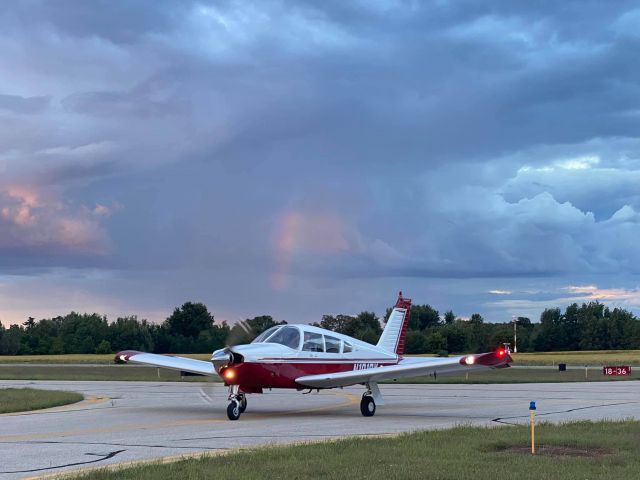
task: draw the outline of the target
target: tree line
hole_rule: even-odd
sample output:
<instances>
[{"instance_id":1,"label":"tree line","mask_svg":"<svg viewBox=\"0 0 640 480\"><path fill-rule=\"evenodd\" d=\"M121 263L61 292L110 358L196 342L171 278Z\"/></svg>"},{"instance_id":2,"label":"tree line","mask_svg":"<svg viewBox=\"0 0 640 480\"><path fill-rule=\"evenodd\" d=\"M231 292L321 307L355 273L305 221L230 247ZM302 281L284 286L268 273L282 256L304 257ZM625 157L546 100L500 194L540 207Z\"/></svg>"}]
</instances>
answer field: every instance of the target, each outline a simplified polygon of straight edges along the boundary
<instances>
[{"instance_id":1,"label":"tree line","mask_svg":"<svg viewBox=\"0 0 640 480\"><path fill-rule=\"evenodd\" d=\"M121 317L110 323L104 315L71 312L67 315L37 321L31 317L21 325L0 326L0 354L64 354L111 353L127 349L161 353L207 353L227 345L247 343L268 328L288 322L274 320L271 316L263 315L229 325L225 322L217 322L204 304L188 302L177 308L162 324L154 324L134 316ZM539 323L522 316L516 319L518 352L570 350L640 349L640 320L629 311L618 308L611 309L598 302L579 304L573 303L562 312L558 307L542 311ZM442 355L453 353L488 351L505 342L513 343L514 323L488 323L477 312L468 319L460 319L450 310L442 314L428 304L412 306L405 345L405 353L434 353ZM381 321L374 312L364 311L357 315L325 315L314 325L354 337L375 344L391 311L389 308Z\"/></svg>"}]
</instances>

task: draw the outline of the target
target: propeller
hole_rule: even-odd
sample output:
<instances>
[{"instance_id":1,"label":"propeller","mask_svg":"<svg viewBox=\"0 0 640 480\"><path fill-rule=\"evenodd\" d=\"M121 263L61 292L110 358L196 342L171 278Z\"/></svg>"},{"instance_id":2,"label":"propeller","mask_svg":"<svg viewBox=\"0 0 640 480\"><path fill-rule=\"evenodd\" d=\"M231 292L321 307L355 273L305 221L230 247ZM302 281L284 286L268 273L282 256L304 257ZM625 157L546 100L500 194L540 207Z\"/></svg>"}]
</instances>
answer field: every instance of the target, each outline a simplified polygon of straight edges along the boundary
<instances>
[{"instance_id":1,"label":"propeller","mask_svg":"<svg viewBox=\"0 0 640 480\"><path fill-rule=\"evenodd\" d=\"M231 330L224 348L213 353L211 360L216 371L218 372L222 369L231 365L235 362L242 362L242 356L232 351L232 347L238 344L247 343L250 339L254 337L253 330L246 320L238 320Z\"/></svg>"},{"instance_id":2,"label":"propeller","mask_svg":"<svg viewBox=\"0 0 640 480\"><path fill-rule=\"evenodd\" d=\"M227 348L231 347L240 343L246 343L249 339L254 337L252 329L248 323L244 320L238 320L235 324L231 330L227 339Z\"/></svg>"}]
</instances>

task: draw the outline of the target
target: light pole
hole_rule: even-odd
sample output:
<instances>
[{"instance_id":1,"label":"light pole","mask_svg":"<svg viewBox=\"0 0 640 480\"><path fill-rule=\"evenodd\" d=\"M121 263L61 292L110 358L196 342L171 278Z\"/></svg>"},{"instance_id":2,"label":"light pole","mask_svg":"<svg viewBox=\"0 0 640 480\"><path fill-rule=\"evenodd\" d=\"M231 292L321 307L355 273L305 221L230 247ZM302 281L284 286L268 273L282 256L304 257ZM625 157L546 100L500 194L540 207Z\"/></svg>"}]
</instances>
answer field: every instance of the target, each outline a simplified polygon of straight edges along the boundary
<instances>
[{"instance_id":1,"label":"light pole","mask_svg":"<svg viewBox=\"0 0 640 480\"><path fill-rule=\"evenodd\" d=\"M517 320L515 314L512 318L514 327L514 353L517 353Z\"/></svg>"}]
</instances>

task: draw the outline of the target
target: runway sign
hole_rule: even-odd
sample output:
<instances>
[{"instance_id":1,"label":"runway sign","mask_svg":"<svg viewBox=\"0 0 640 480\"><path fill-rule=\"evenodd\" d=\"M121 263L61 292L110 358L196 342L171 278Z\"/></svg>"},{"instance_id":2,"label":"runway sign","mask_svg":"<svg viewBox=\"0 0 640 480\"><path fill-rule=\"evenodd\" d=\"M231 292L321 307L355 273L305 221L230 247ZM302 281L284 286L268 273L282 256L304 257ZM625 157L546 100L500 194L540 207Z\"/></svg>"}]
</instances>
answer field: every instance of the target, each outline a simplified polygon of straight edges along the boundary
<instances>
[{"instance_id":1,"label":"runway sign","mask_svg":"<svg viewBox=\"0 0 640 480\"><path fill-rule=\"evenodd\" d=\"M630 375L631 371L631 366L604 366L603 369L603 374L609 376L626 376Z\"/></svg>"}]
</instances>

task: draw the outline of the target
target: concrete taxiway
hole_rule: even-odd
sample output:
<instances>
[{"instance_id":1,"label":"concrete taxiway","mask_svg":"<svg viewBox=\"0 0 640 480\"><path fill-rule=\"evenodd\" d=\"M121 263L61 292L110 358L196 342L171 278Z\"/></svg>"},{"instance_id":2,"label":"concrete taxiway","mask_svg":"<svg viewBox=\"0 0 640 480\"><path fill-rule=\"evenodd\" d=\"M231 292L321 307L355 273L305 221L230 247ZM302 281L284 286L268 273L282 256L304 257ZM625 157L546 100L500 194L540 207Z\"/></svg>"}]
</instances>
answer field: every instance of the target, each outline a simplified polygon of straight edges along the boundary
<instances>
[{"instance_id":1,"label":"concrete taxiway","mask_svg":"<svg viewBox=\"0 0 640 480\"><path fill-rule=\"evenodd\" d=\"M308 394L291 391L274 391L248 397L248 408L239 421L232 422L226 419L227 391L220 383L16 381L0 381L0 387L24 387L78 391L85 395L86 401L74 405L33 412L0 415L0 478L22 478L118 463L212 451L358 435L377 435L424 429L446 428L461 424L488 425L527 423L529 400L536 400L538 407L537 416L540 420L553 421L640 418L640 382L622 382L480 385L382 385L381 389L386 401L371 418L361 417L359 403L363 388L354 387Z\"/></svg>"}]
</instances>

